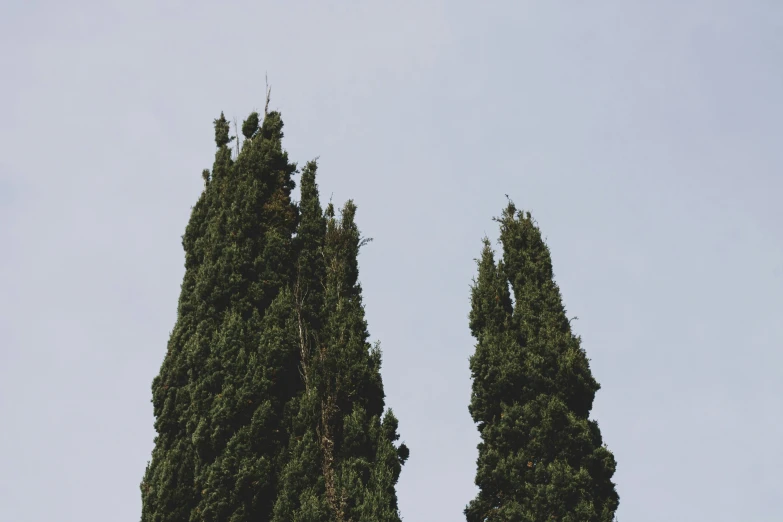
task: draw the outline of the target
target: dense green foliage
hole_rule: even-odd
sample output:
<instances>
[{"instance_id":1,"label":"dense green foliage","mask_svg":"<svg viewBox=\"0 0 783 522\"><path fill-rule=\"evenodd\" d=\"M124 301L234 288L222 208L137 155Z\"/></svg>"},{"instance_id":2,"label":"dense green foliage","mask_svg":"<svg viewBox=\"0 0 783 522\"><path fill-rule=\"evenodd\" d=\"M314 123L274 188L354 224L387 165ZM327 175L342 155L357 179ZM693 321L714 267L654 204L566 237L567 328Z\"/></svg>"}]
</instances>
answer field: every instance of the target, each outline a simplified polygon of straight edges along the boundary
<instances>
[{"instance_id":1,"label":"dense green foliage","mask_svg":"<svg viewBox=\"0 0 783 522\"><path fill-rule=\"evenodd\" d=\"M255 112L241 125L245 141L235 161L228 146L234 139L224 115L215 121L216 156L212 172L204 171L205 188L193 209L183 240L185 268L177 319L159 375L153 380L153 401L157 438L142 484L142 522L231 521L398 521L395 485L408 452L404 445L397 446L397 421L390 411L385 414L379 350L370 348L358 278L357 254L362 243L354 219L356 207L349 201L338 220L331 206L324 213L319 202L313 161L303 171L301 204L291 201L296 169L282 148L283 124L279 114L271 111L262 121Z\"/></svg>"},{"instance_id":2,"label":"dense green foliage","mask_svg":"<svg viewBox=\"0 0 783 522\"><path fill-rule=\"evenodd\" d=\"M476 480L480 492L464 511L469 522L491 521L506 522L611 522L619 502L612 479L616 465L613 455L603 444L598 424L588 418L599 385L592 376L580 338L572 334L559 289L554 281L550 252L529 212L525 215L510 202L499 219L503 257L496 263L492 249L486 238L472 289L471 331L478 343L470 362L473 384L470 412L479 429L481 437Z\"/></svg>"},{"instance_id":3,"label":"dense green foliage","mask_svg":"<svg viewBox=\"0 0 783 522\"><path fill-rule=\"evenodd\" d=\"M298 409L293 419L290 456L281 476L281 492L274 510L274 521L400 521L394 487L408 453L407 446L394 447L398 438L396 417L389 411L384 415L384 394L380 376L380 350L370 347L358 279L357 255L362 241L354 220L356 208L349 200L338 219L331 204L322 212L315 182L315 163L309 163L303 171L302 182L301 221L297 238L300 244L297 272L292 294L298 344L305 391L298 399Z\"/></svg>"}]
</instances>

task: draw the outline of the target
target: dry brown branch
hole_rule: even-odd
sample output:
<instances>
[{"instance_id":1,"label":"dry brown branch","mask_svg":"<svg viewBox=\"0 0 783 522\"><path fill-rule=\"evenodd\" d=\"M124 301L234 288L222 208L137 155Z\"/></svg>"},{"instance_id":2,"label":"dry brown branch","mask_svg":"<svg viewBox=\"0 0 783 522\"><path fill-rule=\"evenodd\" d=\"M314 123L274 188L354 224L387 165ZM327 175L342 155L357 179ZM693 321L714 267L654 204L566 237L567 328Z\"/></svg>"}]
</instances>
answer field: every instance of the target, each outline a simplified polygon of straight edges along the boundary
<instances>
[{"instance_id":1,"label":"dry brown branch","mask_svg":"<svg viewBox=\"0 0 783 522\"><path fill-rule=\"evenodd\" d=\"M334 459L334 444L331 426L332 418L335 408L333 395L327 393L327 396L322 399L321 404L321 444L323 455L322 469L326 484L326 490L327 500L336 517L337 521L344 522L344 512L342 502L338 503L335 480Z\"/></svg>"},{"instance_id":2,"label":"dry brown branch","mask_svg":"<svg viewBox=\"0 0 783 522\"><path fill-rule=\"evenodd\" d=\"M265 73L266 93L266 97L264 113L264 119L265 119L268 113L268 109L270 100L271 92L271 86L269 86L268 81L268 77Z\"/></svg>"},{"instance_id":3,"label":"dry brown branch","mask_svg":"<svg viewBox=\"0 0 783 522\"><path fill-rule=\"evenodd\" d=\"M301 268L298 268L297 277L294 290L294 297L296 308L298 324L300 346L301 364L300 372L305 383L305 392L309 394L309 369L310 349L307 338L307 329L304 320L302 310L307 293L306 290L302 296L301 287Z\"/></svg>"},{"instance_id":4,"label":"dry brown branch","mask_svg":"<svg viewBox=\"0 0 783 522\"><path fill-rule=\"evenodd\" d=\"M235 149L237 150L236 155L238 159L240 152L241 149L239 134L236 117L234 117L234 122L237 148Z\"/></svg>"}]
</instances>

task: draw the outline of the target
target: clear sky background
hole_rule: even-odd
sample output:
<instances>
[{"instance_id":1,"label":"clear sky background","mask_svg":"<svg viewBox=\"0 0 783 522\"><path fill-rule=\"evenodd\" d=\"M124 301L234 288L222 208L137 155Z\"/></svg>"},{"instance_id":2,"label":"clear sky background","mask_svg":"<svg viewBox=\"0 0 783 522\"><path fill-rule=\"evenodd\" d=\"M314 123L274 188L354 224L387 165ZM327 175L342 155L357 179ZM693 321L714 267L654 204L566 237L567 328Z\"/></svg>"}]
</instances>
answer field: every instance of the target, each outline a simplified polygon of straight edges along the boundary
<instances>
[{"instance_id":1,"label":"clear sky background","mask_svg":"<svg viewBox=\"0 0 783 522\"><path fill-rule=\"evenodd\" d=\"M478 435L467 410L470 393L469 289L483 235L498 238L494 221L510 196L520 208L531 209L551 247L556 278L601 387L592 412L618 462L619 519L624 522L775 522L783 520L783 354L783 3L778 0L534 1L481 2L404 0L379 2L34 1L8 0L0 11L0 522L135 521L140 518L140 483L154 440L150 384L161 363L174 322L184 259L180 239L215 152L212 122L221 112L240 121L264 103L264 74L269 72L273 109L281 110L286 127L285 147L298 164L320 155L320 186L324 200L356 199L361 232L375 239L361 253L360 265L371 338L382 341L387 402L400 419L400 433L412 451L397 488L405 521L463 521L462 509L473 496Z\"/></svg>"}]
</instances>

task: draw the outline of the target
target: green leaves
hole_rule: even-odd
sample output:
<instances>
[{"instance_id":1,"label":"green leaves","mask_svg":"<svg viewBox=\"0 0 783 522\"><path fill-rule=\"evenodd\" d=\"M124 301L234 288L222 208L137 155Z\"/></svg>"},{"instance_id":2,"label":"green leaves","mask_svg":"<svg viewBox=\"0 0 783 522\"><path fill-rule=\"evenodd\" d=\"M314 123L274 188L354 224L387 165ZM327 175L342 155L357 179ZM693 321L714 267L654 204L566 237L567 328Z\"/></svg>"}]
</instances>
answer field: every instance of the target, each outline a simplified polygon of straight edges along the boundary
<instances>
[{"instance_id":1,"label":"green leaves","mask_svg":"<svg viewBox=\"0 0 783 522\"><path fill-rule=\"evenodd\" d=\"M384 396L380 373L380 349L370 346L358 278L358 251L363 242L355 222L356 207L350 200L343 208L338 218L331 204L325 211L320 207L316 178L317 164L310 162L303 168L299 226L296 239L298 253L297 270L293 285L300 358L300 372L306 386L295 417L294 432L289 444L291 459L287 465L275 510L275 520L399 520L395 486L408 450L393 444L398 438L396 418L389 412L384 416Z\"/></svg>"},{"instance_id":2,"label":"green leaves","mask_svg":"<svg viewBox=\"0 0 783 522\"><path fill-rule=\"evenodd\" d=\"M219 119L214 120L215 134L215 142L218 147L223 147L227 145L234 137L229 137L230 127L229 123L222 112Z\"/></svg>"},{"instance_id":3,"label":"green leaves","mask_svg":"<svg viewBox=\"0 0 783 522\"><path fill-rule=\"evenodd\" d=\"M404 445L397 447L397 421L390 411L384 416L384 396L380 373L380 350L370 347L358 276L358 250L364 243L355 222L356 207L350 200L337 218L332 206L325 213L319 202L315 161L307 163L302 172L302 197L298 206L290 200L296 168L282 148L283 123L278 112L269 112L263 120L254 112L241 125L246 141L235 160L227 146L234 138L224 114L214 121L217 149L213 169L202 173L205 184L182 239L186 264L177 319L159 375L153 380L153 402L158 438L142 484L142 522L274 520L278 521L399 520L394 487L409 451Z\"/></svg>"},{"instance_id":4,"label":"green leaves","mask_svg":"<svg viewBox=\"0 0 783 522\"><path fill-rule=\"evenodd\" d=\"M467 521L539 521L610 522L620 501L611 480L616 466L612 454L603 446L597 423L587 420L598 385L591 374L588 361L578 338L572 334L553 273L549 250L529 212L523 215L510 202L499 219L503 259L496 264L490 243L485 239L471 295L470 329L478 344L470 362L473 381L473 390L470 411L481 433L476 483L480 489L478 496L466 507Z\"/></svg>"},{"instance_id":5,"label":"green leaves","mask_svg":"<svg viewBox=\"0 0 783 522\"><path fill-rule=\"evenodd\" d=\"M257 112L253 112L249 115L248 119L243 122L242 129L243 136L247 139L251 139L255 134L258 130L259 126L259 115Z\"/></svg>"},{"instance_id":6,"label":"green leaves","mask_svg":"<svg viewBox=\"0 0 783 522\"><path fill-rule=\"evenodd\" d=\"M385 405L379 345L370 346L359 274L358 253L369 240L362 237L356 221L357 207L350 199L338 212L332 204L321 207L315 160L303 167L299 205L290 200L297 168L282 147L283 122L278 112L270 112L262 119L254 111L241 125L246 144L236 158L231 158L229 124L222 113L214 122L217 149L212 170L203 170L204 187L182 238L186 267L175 324L161 368L151 386L157 441L141 485L143 522L271 520L277 522L377 521L400 522L395 487L410 451L400 440L397 417ZM469 410L481 434L476 480L480 492L464 511L468 521L537 521L610 522L620 501L611 480L617 463L603 444L598 424L588 418L598 388L579 338L573 334L553 273L550 253L530 213L523 214L510 202L498 220L503 255L498 259L485 238L472 288L469 326L477 345L470 362L473 385Z\"/></svg>"},{"instance_id":7,"label":"green leaves","mask_svg":"<svg viewBox=\"0 0 783 522\"><path fill-rule=\"evenodd\" d=\"M211 173L204 171L205 186L183 236L186 266L177 320L159 376L153 381L153 400L158 437L142 488L142 521L222 520L267 517L274 502L287 434L285 428L285 410L299 390L296 346L287 335L275 335L275 328L286 330L285 315L289 308L281 291L290 284L297 210L290 198L296 166L289 163L281 145L282 123L277 114L261 132L263 139L249 141L235 162L231 158L228 120L222 115L214 121L217 150ZM244 126L252 128L253 114Z\"/></svg>"}]
</instances>

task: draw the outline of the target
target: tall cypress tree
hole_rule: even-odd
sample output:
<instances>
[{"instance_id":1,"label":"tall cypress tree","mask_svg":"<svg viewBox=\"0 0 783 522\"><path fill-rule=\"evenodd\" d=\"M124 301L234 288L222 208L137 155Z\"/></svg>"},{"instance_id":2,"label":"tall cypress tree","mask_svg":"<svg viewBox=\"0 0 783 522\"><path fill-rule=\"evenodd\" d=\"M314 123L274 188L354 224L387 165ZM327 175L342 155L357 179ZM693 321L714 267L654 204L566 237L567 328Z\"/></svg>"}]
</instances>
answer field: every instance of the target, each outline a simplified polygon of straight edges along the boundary
<instances>
[{"instance_id":1,"label":"tall cypress tree","mask_svg":"<svg viewBox=\"0 0 783 522\"><path fill-rule=\"evenodd\" d=\"M337 219L332 204L322 211L315 181L316 164L312 161L304 169L302 179L301 221L297 236L299 251L297 273L291 294L294 304L294 327L300 354L301 374L306 390L298 399L298 408L292 423L288 462L281 476L280 492L272 520L279 522L294 520L303 522L350 521L399 521L395 485L408 453L406 445L394 446L398 439L396 419L391 411L384 412L384 395L380 372L380 350L370 346L358 278L358 254L363 241L354 220L356 208L349 200Z\"/></svg>"},{"instance_id":2,"label":"tall cypress tree","mask_svg":"<svg viewBox=\"0 0 783 522\"><path fill-rule=\"evenodd\" d=\"M295 169L282 149L283 125L278 113L272 111L258 129L258 115L252 115L243 127L246 139L241 155L233 162L230 147L229 124L223 115L215 121L215 138L218 148L212 172L204 171L205 187L193 211L183 239L186 265L177 319L160 373L153 381L153 401L158 437L142 483L142 521L168 522L263 519L271 510L276 494L276 481L286 440L285 431L280 429L286 405L296 393L298 385L297 360L284 343L278 343L267 323L274 323L274 308L281 289L290 282L294 252L292 238L297 222L297 209L290 199Z\"/></svg>"},{"instance_id":3,"label":"tall cypress tree","mask_svg":"<svg viewBox=\"0 0 783 522\"><path fill-rule=\"evenodd\" d=\"M473 381L473 389L470 412L479 429L481 437L476 480L480 492L465 510L467 521L540 522L555 520L563 522L611 522L620 500L611 481L616 465L614 457L603 443L597 422L588 418L599 385L592 376L580 338L572 333L558 287L554 281L550 252L530 214L520 213L510 201L499 220L503 258L496 263L490 243L485 239L481 257L478 261L478 275L473 284L470 329L477 342L470 364Z\"/></svg>"},{"instance_id":4,"label":"tall cypress tree","mask_svg":"<svg viewBox=\"0 0 783 522\"><path fill-rule=\"evenodd\" d=\"M205 188L193 210L183 240L186 267L176 322L159 376L153 380L153 401L158 437L142 483L142 522L229 521L267 520L288 521L398 521L395 486L408 451L404 445L397 447L397 422L391 411L384 413L384 397L380 374L380 351L370 348L358 278L357 255L362 242L354 221L355 206L349 201L338 220L331 205L325 213L321 207L315 181L316 163L310 161L303 170L301 203L297 206L290 199L296 167L282 148L283 124L279 114L271 111L262 121L255 112L241 126L245 140L236 160L232 159L230 127L223 115L215 121L216 156L212 172L204 171Z\"/></svg>"}]
</instances>

